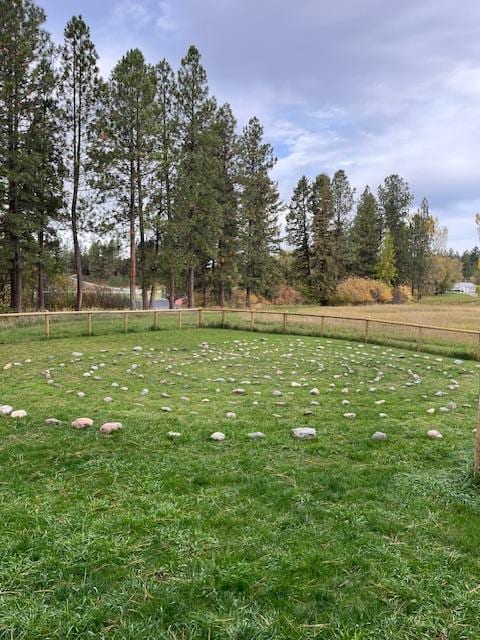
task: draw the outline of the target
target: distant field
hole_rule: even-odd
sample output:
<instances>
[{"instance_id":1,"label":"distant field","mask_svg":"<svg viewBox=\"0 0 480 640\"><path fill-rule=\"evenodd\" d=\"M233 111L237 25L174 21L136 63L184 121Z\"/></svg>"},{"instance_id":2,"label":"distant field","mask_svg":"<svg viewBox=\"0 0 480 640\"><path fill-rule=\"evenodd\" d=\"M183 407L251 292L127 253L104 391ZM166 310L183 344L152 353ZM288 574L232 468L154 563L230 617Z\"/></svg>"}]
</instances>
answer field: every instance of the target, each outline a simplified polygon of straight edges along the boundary
<instances>
[{"instance_id":1,"label":"distant field","mask_svg":"<svg viewBox=\"0 0 480 640\"><path fill-rule=\"evenodd\" d=\"M480 330L480 299L460 294L446 294L437 296L429 296L418 302L400 305L372 305L323 307L306 305L285 307L285 310L307 313L323 313L334 316L361 317L370 317L378 319L399 321L449 327L460 329Z\"/></svg>"}]
</instances>

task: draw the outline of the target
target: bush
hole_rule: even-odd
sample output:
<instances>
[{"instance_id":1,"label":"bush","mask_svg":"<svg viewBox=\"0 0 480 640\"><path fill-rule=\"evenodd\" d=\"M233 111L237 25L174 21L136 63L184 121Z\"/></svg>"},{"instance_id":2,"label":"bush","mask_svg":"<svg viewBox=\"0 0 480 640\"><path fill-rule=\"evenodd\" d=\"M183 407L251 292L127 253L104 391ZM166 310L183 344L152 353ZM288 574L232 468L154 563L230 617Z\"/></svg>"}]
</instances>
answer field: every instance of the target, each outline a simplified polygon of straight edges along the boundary
<instances>
[{"instance_id":1,"label":"bush","mask_svg":"<svg viewBox=\"0 0 480 640\"><path fill-rule=\"evenodd\" d=\"M285 284L283 284L278 287L273 303L276 305L299 305L304 304L304 298L301 292L296 289L295 288Z\"/></svg>"},{"instance_id":2,"label":"bush","mask_svg":"<svg viewBox=\"0 0 480 640\"><path fill-rule=\"evenodd\" d=\"M235 288L227 302L227 306L231 306L235 308L245 308L246 293L245 289L241 288ZM272 301L270 301L259 294L252 293L250 295L251 306L253 307L259 305L270 305Z\"/></svg>"},{"instance_id":3,"label":"bush","mask_svg":"<svg viewBox=\"0 0 480 640\"><path fill-rule=\"evenodd\" d=\"M392 288L384 282L367 278L353 277L349 277L339 284L336 289L335 302L342 305L354 305L380 303L388 303L392 301Z\"/></svg>"},{"instance_id":4,"label":"bush","mask_svg":"<svg viewBox=\"0 0 480 640\"><path fill-rule=\"evenodd\" d=\"M82 308L87 309L123 309L129 307L129 297L121 293L115 292L106 287L96 286L85 286L83 293L83 301ZM45 292L45 305L48 310L53 311L75 309L76 293L72 286L72 280L67 276L60 276L55 281Z\"/></svg>"},{"instance_id":5,"label":"bush","mask_svg":"<svg viewBox=\"0 0 480 640\"><path fill-rule=\"evenodd\" d=\"M413 298L411 293L411 289L406 285L398 285L393 288L393 293L392 304L403 304L411 302Z\"/></svg>"}]
</instances>

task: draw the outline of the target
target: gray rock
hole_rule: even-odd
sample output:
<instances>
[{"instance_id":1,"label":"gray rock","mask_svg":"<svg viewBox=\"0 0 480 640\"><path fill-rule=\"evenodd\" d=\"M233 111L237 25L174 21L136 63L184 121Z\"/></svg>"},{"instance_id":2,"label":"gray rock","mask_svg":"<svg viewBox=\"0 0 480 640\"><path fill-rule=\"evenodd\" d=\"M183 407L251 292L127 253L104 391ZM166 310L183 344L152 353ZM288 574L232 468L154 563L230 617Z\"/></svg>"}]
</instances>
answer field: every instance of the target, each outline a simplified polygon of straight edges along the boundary
<instances>
[{"instance_id":1,"label":"gray rock","mask_svg":"<svg viewBox=\"0 0 480 640\"><path fill-rule=\"evenodd\" d=\"M10 417L13 418L23 418L27 416L27 412L24 410L15 410L10 413Z\"/></svg>"},{"instance_id":2,"label":"gray rock","mask_svg":"<svg viewBox=\"0 0 480 640\"><path fill-rule=\"evenodd\" d=\"M48 425L58 425L62 424L62 421L58 420L60 419L52 418L48 418L45 420L45 424Z\"/></svg>"},{"instance_id":3,"label":"gray rock","mask_svg":"<svg viewBox=\"0 0 480 640\"><path fill-rule=\"evenodd\" d=\"M250 439L260 439L265 437L265 434L261 432L252 432L247 434Z\"/></svg>"},{"instance_id":4,"label":"gray rock","mask_svg":"<svg viewBox=\"0 0 480 640\"><path fill-rule=\"evenodd\" d=\"M291 433L294 438L301 439L311 439L316 437L316 429L307 427L299 427L291 430Z\"/></svg>"},{"instance_id":5,"label":"gray rock","mask_svg":"<svg viewBox=\"0 0 480 640\"><path fill-rule=\"evenodd\" d=\"M442 439L443 437L443 436L439 431L435 430L430 430L427 432L427 436L430 438L437 439Z\"/></svg>"},{"instance_id":6,"label":"gray rock","mask_svg":"<svg viewBox=\"0 0 480 640\"><path fill-rule=\"evenodd\" d=\"M215 432L210 435L210 439L214 441L221 441L225 440L225 435L221 432Z\"/></svg>"},{"instance_id":7,"label":"gray rock","mask_svg":"<svg viewBox=\"0 0 480 640\"><path fill-rule=\"evenodd\" d=\"M385 433L377 431L370 437L375 440L385 440L389 437Z\"/></svg>"},{"instance_id":8,"label":"gray rock","mask_svg":"<svg viewBox=\"0 0 480 640\"><path fill-rule=\"evenodd\" d=\"M1 406L0 407L0 415L9 415L13 411L13 407L9 405L3 405Z\"/></svg>"}]
</instances>

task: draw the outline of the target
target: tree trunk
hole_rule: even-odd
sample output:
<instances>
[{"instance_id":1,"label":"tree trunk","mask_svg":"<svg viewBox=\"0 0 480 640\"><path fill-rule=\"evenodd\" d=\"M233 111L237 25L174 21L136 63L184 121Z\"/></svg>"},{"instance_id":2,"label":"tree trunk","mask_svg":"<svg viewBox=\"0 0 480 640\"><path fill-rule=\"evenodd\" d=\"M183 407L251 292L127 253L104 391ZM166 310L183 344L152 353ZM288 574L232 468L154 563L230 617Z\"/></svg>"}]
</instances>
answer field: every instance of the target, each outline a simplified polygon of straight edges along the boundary
<instances>
[{"instance_id":1,"label":"tree trunk","mask_svg":"<svg viewBox=\"0 0 480 640\"><path fill-rule=\"evenodd\" d=\"M172 309L175 307L175 275L173 270L169 270L169 291L168 295L169 301L169 308Z\"/></svg>"},{"instance_id":2,"label":"tree trunk","mask_svg":"<svg viewBox=\"0 0 480 640\"><path fill-rule=\"evenodd\" d=\"M145 238L145 224L143 206L143 198L141 174L141 165L140 160L137 156L136 176L137 180L138 215L139 219L140 243L140 276L141 284L142 306L143 310L149 308L148 299L148 292L146 280L146 261ZM137 143L137 150L138 148L138 141Z\"/></svg>"},{"instance_id":3,"label":"tree trunk","mask_svg":"<svg viewBox=\"0 0 480 640\"><path fill-rule=\"evenodd\" d=\"M72 217L72 231L74 251L74 255L76 278L76 295L75 310L80 311L83 303L83 279L82 268L81 251L78 238L78 231L76 221L76 217Z\"/></svg>"},{"instance_id":4,"label":"tree trunk","mask_svg":"<svg viewBox=\"0 0 480 640\"><path fill-rule=\"evenodd\" d=\"M37 310L40 311L45 309L44 275L43 257L44 251L44 237L43 230L40 230L38 234L38 256L37 279Z\"/></svg>"},{"instance_id":5,"label":"tree trunk","mask_svg":"<svg viewBox=\"0 0 480 640\"><path fill-rule=\"evenodd\" d=\"M478 401L477 418L477 422L475 438L474 466L473 472L475 479L478 475L480 470L480 396Z\"/></svg>"},{"instance_id":6,"label":"tree trunk","mask_svg":"<svg viewBox=\"0 0 480 640\"><path fill-rule=\"evenodd\" d=\"M155 281L154 281L151 286L150 291L150 295L148 307L150 309L152 309L154 305L157 290L157 286Z\"/></svg>"},{"instance_id":7,"label":"tree trunk","mask_svg":"<svg viewBox=\"0 0 480 640\"><path fill-rule=\"evenodd\" d=\"M188 267L188 286L187 301L187 305L189 308L193 308L194 304L194 267Z\"/></svg>"},{"instance_id":8,"label":"tree trunk","mask_svg":"<svg viewBox=\"0 0 480 640\"><path fill-rule=\"evenodd\" d=\"M247 308L251 308L251 292L249 287L247 287L246 290L246 306Z\"/></svg>"},{"instance_id":9,"label":"tree trunk","mask_svg":"<svg viewBox=\"0 0 480 640\"><path fill-rule=\"evenodd\" d=\"M133 159L131 159L130 164L130 205L129 209L130 235L130 272L129 276L130 298L130 309L136 309L136 241L135 218L135 195L134 166Z\"/></svg>"},{"instance_id":10,"label":"tree trunk","mask_svg":"<svg viewBox=\"0 0 480 640\"><path fill-rule=\"evenodd\" d=\"M225 285L223 281L221 281L219 285L219 304L222 309L225 305Z\"/></svg>"},{"instance_id":11,"label":"tree trunk","mask_svg":"<svg viewBox=\"0 0 480 640\"><path fill-rule=\"evenodd\" d=\"M22 312L22 291L23 287L21 259L19 246L20 242L17 236L14 241L14 252L12 268L13 275L12 279L13 283L12 296L12 306L16 312Z\"/></svg>"}]
</instances>

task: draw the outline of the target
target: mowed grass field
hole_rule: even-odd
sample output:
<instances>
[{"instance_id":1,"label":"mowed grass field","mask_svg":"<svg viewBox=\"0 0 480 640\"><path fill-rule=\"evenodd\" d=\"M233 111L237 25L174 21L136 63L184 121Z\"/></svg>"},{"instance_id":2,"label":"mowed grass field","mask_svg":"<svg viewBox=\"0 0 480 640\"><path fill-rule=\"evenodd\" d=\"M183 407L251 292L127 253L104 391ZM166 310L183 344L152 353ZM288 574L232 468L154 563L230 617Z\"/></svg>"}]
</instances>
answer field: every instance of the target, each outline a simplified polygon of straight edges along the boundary
<instances>
[{"instance_id":1,"label":"mowed grass field","mask_svg":"<svg viewBox=\"0 0 480 640\"><path fill-rule=\"evenodd\" d=\"M16 639L219 640L393 639L476 640L480 634L480 487L470 479L479 370L478 363L347 341L224 330L172 329L162 331L15 342L0 345L0 402L28 412L27 418L0 417L0 638ZM316 427L317 438L306 441L293 440L289 431L296 426ZM109 420L121 420L123 429L107 437L97 427ZM94 418L95 426L77 432L69 423L82 415ZM428 429L437 429L445 436L440 441L426 437ZM213 431L222 431L227 439L215 443L208 438ZM266 438L251 441L246 434L261 430ZM386 432L387 441L371 440L374 431ZM61 426L45 426L48 417L62 419ZM178 439L167 438L169 430L182 433ZM41 373L50 370L51 384ZM453 401L457 408L442 412Z\"/></svg>"}]
</instances>

